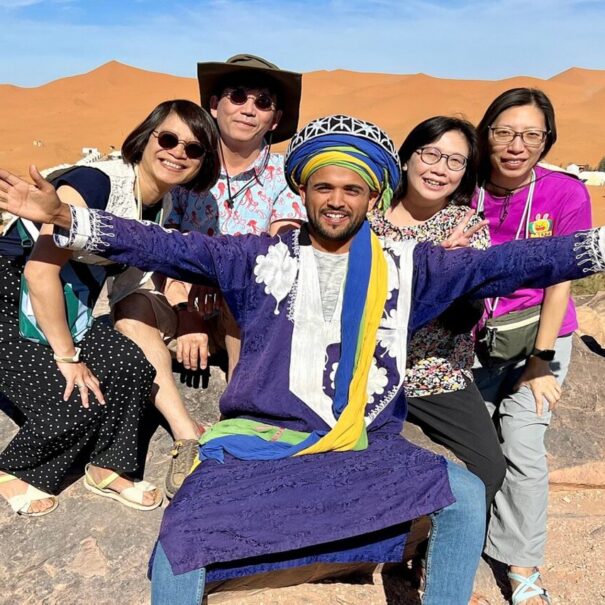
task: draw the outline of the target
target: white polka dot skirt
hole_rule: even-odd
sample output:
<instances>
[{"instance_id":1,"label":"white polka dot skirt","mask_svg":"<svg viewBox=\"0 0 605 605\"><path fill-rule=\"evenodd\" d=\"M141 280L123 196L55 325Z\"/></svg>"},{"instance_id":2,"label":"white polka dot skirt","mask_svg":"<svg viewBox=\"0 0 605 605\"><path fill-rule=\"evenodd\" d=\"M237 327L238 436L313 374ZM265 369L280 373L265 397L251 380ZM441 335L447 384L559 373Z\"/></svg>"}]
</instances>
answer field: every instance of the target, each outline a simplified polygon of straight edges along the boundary
<instances>
[{"instance_id":1,"label":"white polka dot skirt","mask_svg":"<svg viewBox=\"0 0 605 605\"><path fill-rule=\"evenodd\" d=\"M139 461L139 431L142 413L149 400L155 372L138 347L103 321L96 321L79 345L82 350L81 357L99 381L106 400L106 406L100 405L92 395L89 409L84 409L77 388L67 402L63 401L65 380L53 360L51 348L21 339L18 328L18 304L21 267L20 262L7 258L0 258L0 391L24 414L25 420L18 433L0 455L0 469L16 476L44 491L56 493L64 477L78 455L85 450L94 464L124 473L136 472Z\"/></svg>"}]
</instances>

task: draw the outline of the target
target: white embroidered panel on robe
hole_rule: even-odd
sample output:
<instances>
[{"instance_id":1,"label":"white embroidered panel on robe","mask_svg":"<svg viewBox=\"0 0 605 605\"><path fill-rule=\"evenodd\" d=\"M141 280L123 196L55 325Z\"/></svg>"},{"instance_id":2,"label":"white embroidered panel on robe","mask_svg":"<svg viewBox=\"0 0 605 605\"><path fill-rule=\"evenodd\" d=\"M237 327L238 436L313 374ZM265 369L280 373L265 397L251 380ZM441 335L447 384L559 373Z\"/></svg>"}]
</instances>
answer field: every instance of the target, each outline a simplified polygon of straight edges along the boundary
<instances>
[{"instance_id":1,"label":"white embroidered panel on robe","mask_svg":"<svg viewBox=\"0 0 605 605\"><path fill-rule=\"evenodd\" d=\"M292 336L289 381L290 391L323 419L332 428L336 422L332 410L333 400L324 392L324 374L326 367L328 346L340 342L341 332L340 320L344 287L341 288L332 321L324 322L317 268L311 246L305 246L300 249L300 267L298 275L298 284L293 316L294 324ZM368 396L372 401L365 417L366 425L370 425L401 390L405 376L409 319L411 307L414 241L397 242L383 241L388 266L389 278L387 300L397 296L396 306L381 321L377 334L377 342L381 347L379 356L375 356L376 366L391 368L391 378L396 368L397 379L385 392L381 389L376 395L369 391ZM372 380L367 386L372 390Z\"/></svg>"},{"instance_id":2,"label":"white embroidered panel on robe","mask_svg":"<svg viewBox=\"0 0 605 605\"><path fill-rule=\"evenodd\" d=\"M341 337L340 320L342 307L343 287L341 286L335 310L331 321L324 321L316 262L311 246L301 246L299 261L298 284L293 316L294 326L292 335L289 380L289 390L317 414L331 427L336 423L332 410L332 398L325 393L323 388L328 346L340 342Z\"/></svg>"}]
</instances>

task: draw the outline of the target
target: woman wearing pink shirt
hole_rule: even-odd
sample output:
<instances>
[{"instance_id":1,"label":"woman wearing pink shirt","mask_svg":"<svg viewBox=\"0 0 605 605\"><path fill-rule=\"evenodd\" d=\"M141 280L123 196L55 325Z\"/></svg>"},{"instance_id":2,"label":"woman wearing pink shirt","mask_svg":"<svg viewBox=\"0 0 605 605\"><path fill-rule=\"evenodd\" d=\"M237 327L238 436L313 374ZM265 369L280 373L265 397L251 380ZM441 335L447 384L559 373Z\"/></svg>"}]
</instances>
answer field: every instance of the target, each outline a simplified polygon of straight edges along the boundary
<instances>
[{"instance_id":1,"label":"woman wearing pink shirt","mask_svg":"<svg viewBox=\"0 0 605 605\"><path fill-rule=\"evenodd\" d=\"M545 289L522 289L505 298L486 301L488 318L509 324L499 335L516 333L524 344L525 351L508 357L511 347L498 350L496 334L488 328L477 348L482 366L475 371L476 382L496 421L508 466L504 483L494 502L485 551L491 557L508 565L514 604L543 605L551 602L546 590L542 588L538 568L543 563L546 537L546 519L548 499L548 473L544 437L554 409L561 396L561 385L566 375L571 353L572 333L578 327L568 281ZM478 127L480 154L479 178L480 188L473 204L488 218L492 245L522 238L558 236L591 227L590 199L586 187L572 176L541 167L537 164L548 152L557 139L553 106L543 91L527 88L515 88L502 93L489 106ZM518 332L533 324L538 333Z\"/></svg>"}]
</instances>

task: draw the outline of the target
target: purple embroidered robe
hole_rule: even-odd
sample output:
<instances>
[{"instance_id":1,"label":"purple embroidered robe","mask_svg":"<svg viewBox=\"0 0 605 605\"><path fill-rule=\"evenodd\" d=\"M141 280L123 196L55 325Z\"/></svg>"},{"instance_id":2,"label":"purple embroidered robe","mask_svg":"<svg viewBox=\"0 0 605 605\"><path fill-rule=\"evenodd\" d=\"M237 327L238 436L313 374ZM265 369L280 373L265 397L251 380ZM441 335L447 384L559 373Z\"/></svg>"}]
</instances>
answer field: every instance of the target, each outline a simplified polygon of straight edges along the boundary
<instances>
[{"instance_id":1,"label":"purple embroidered robe","mask_svg":"<svg viewBox=\"0 0 605 605\"><path fill-rule=\"evenodd\" d=\"M402 387L408 338L415 330L438 316L459 296L482 298L507 294L523 286L544 287L605 269L603 254L605 233L593 230L566 237L514 242L483 251L468 249L448 251L427 243L381 241L389 271L388 296L378 333L365 413L369 445L365 451L317 454L271 461L239 461L227 455L224 465L208 460L189 476L165 513L159 538L176 574L207 566L209 581L319 561L400 561L407 522L452 503L444 459L407 442L400 434L407 409ZM290 231L283 238L266 236L210 237L196 233L183 234L153 225L116 218L106 213L73 208L73 226L69 235L56 235L57 244L90 250L116 261L191 282L210 281L219 285L242 330L241 360L219 404L225 418L242 417L301 431L328 430L335 422L331 408L335 368L339 358L341 291L332 321L323 320L316 264L306 229Z\"/></svg>"}]
</instances>

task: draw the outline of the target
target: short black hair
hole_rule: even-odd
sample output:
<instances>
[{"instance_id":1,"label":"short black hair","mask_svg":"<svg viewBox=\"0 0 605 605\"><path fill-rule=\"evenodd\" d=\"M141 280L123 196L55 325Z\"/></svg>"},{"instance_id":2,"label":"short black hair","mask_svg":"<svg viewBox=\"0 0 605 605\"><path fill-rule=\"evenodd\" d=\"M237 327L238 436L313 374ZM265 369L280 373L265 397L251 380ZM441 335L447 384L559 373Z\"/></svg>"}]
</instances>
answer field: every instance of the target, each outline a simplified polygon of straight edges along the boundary
<instances>
[{"instance_id":1,"label":"short black hair","mask_svg":"<svg viewBox=\"0 0 605 605\"><path fill-rule=\"evenodd\" d=\"M449 198L457 205L469 205L476 186L478 150L476 130L473 125L468 121L462 118L445 116L435 116L425 120L412 129L400 147L398 153L402 167L408 162L413 153L420 148L435 142L446 133L452 131L459 131L467 141L469 150L465 172L459 185ZM407 172L402 169L402 177L398 188L395 194L396 203L407 194Z\"/></svg>"},{"instance_id":2,"label":"short black hair","mask_svg":"<svg viewBox=\"0 0 605 605\"><path fill-rule=\"evenodd\" d=\"M541 110L544 116L547 131L544 149L539 159L545 157L557 139L557 135L554 108L550 100L544 92L535 88L520 87L507 90L494 99L487 109L477 128L480 158L479 163L479 182L482 183L489 179L491 171L489 136L489 128L501 113L510 108L528 105L532 105Z\"/></svg>"},{"instance_id":3,"label":"short black hair","mask_svg":"<svg viewBox=\"0 0 605 605\"><path fill-rule=\"evenodd\" d=\"M188 100L168 100L159 104L125 139L121 151L123 160L129 164L136 165L141 161L144 150L152 134L171 113L176 114L189 128L195 137L206 150L201 162L200 170L192 180L181 185L185 188L197 192L204 192L211 188L216 182L220 174L220 159L218 151L218 132L213 119L205 110L198 105Z\"/></svg>"}]
</instances>

